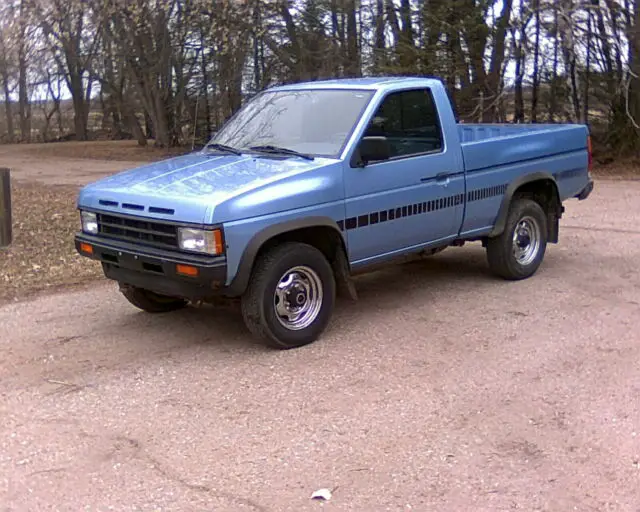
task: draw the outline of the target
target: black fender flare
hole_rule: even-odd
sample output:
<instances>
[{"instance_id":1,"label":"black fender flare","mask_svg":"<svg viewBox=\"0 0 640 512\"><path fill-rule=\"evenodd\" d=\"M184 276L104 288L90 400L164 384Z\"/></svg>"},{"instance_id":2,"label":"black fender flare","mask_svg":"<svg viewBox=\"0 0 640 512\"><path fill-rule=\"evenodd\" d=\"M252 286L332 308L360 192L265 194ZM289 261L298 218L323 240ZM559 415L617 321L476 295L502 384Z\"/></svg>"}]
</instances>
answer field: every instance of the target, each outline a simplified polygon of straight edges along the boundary
<instances>
[{"instance_id":1,"label":"black fender flare","mask_svg":"<svg viewBox=\"0 0 640 512\"><path fill-rule=\"evenodd\" d=\"M290 232L306 228L326 227L334 230L342 242L342 249L346 251L346 246L343 234L335 220L329 217L321 216L313 216L296 219L294 219L271 225L256 233L247 244L242 254L235 276L225 290L225 295L236 297L242 295L247 288L255 260L261 248L270 240L280 235Z\"/></svg>"},{"instance_id":2,"label":"black fender flare","mask_svg":"<svg viewBox=\"0 0 640 512\"><path fill-rule=\"evenodd\" d=\"M557 217L559 218L561 214L561 206L562 204L556 179L552 174L545 171L540 171L518 177L511 182L507 187L493 228L488 237L495 237L501 235L505 228L506 221L511 203L515 192L522 186L526 184L538 181L547 181L552 183L556 198L556 203L558 210Z\"/></svg>"}]
</instances>

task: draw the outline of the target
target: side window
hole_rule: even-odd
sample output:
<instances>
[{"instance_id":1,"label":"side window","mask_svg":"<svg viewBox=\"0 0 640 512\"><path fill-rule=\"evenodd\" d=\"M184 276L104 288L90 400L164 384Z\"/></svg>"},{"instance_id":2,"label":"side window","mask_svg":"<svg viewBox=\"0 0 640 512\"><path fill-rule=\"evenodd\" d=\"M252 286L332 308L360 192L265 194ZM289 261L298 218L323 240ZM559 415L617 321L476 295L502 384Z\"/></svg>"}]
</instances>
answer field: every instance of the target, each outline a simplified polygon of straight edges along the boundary
<instances>
[{"instance_id":1,"label":"side window","mask_svg":"<svg viewBox=\"0 0 640 512\"><path fill-rule=\"evenodd\" d=\"M420 89L391 93L385 98L374 115L365 133L366 136L385 136L389 140L393 157L406 156L431 152L441 151L443 147L442 136L435 104L430 89Z\"/></svg>"}]
</instances>

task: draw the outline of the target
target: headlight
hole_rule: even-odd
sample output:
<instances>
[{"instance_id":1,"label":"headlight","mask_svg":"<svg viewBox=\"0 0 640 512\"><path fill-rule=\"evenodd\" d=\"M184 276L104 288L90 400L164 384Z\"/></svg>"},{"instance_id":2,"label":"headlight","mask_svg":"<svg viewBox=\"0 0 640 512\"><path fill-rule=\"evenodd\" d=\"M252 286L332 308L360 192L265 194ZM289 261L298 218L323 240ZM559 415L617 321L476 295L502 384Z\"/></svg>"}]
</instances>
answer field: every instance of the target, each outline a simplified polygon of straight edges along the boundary
<instances>
[{"instance_id":1,"label":"headlight","mask_svg":"<svg viewBox=\"0 0 640 512\"><path fill-rule=\"evenodd\" d=\"M86 233L95 235L98 234L98 225L97 218L96 214L91 212L81 211L81 217L82 231Z\"/></svg>"},{"instance_id":2,"label":"headlight","mask_svg":"<svg viewBox=\"0 0 640 512\"><path fill-rule=\"evenodd\" d=\"M206 230L190 228L178 228L178 243L180 248L186 251L199 252L214 255L218 255L223 253L222 235L220 230Z\"/></svg>"}]
</instances>

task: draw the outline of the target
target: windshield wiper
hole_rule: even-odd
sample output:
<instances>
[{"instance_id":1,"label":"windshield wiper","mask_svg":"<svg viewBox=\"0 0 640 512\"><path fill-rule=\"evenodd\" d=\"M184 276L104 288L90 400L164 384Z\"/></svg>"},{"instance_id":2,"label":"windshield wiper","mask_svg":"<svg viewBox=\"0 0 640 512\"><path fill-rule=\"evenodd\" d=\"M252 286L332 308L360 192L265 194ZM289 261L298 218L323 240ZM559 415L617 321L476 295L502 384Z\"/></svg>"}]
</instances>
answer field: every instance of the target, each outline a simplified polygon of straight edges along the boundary
<instances>
[{"instance_id":1,"label":"windshield wiper","mask_svg":"<svg viewBox=\"0 0 640 512\"><path fill-rule=\"evenodd\" d=\"M282 147L271 145L259 145L255 146L251 146L249 149L254 151L288 155L297 156L309 160L314 160L313 156L290 149Z\"/></svg>"},{"instance_id":2,"label":"windshield wiper","mask_svg":"<svg viewBox=\"0 0 640 512\"><path fill-rule=\"evenodd\" d=\"M241 151L233 147L226 145L218 143L211 143L206 145L204 149L213 149L225 152L231 153L235 155L241 155L242 153Z\"/></svg>"}]
</instances>

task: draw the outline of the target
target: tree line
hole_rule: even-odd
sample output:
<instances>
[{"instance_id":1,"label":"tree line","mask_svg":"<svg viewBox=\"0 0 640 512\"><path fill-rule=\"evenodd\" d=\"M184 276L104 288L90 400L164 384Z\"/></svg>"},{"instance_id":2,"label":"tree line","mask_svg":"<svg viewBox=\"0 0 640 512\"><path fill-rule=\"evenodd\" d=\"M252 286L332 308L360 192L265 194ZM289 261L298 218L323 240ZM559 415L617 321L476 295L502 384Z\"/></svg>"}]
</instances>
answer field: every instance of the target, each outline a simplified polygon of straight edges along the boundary
<instances>
[{"instance_id":1,"label":"tree line","mask_svg":"<svg viewBox=\"0 0 640 512\"><path fill-rule=\"evenodd\" d=\"M6 0L0 11L0 91L5 109L0 130L2 140L10 142L39 140L65 136L88 141L95 118L110 137L132 137L144 146L150 140L158 146L169 147L207 139L248 97L274 84L326 78L383 75L436 75L445 81L461 122L577 122L589 124L600 153L613 157L635 154L640 144L640 0L137 0ZM65 92L71 97L73 121L65 124L62 108Z\"/></svg>"}]
</instances>

